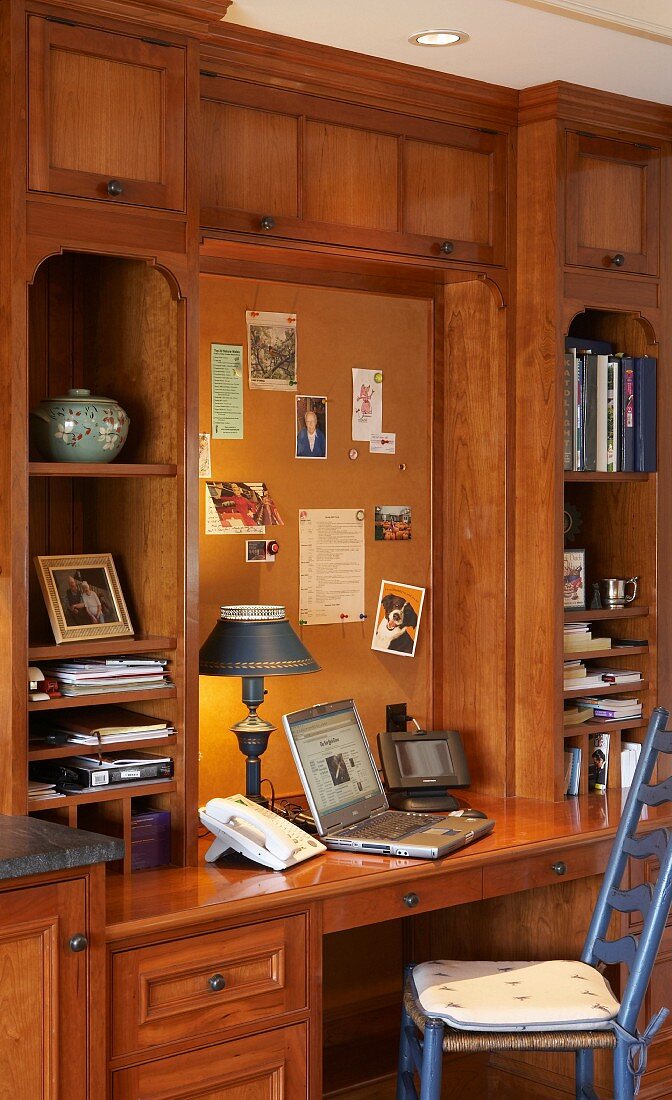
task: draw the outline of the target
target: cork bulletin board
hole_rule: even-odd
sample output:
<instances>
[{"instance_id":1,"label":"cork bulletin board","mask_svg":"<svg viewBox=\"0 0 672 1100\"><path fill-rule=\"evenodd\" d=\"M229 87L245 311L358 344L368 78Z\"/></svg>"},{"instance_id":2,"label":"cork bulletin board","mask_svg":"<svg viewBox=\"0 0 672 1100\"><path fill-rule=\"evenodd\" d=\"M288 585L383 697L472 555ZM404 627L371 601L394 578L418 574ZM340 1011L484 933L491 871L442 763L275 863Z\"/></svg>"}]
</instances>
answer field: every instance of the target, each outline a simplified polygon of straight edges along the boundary
<instances>
[{"instance_id":1,"label":"cork bulletin board","mask_svg":"<svg viewBox=\"0 0 672 1100\"><path fill-rule=\"evenodd\" d=\"M266 540L276 539L280 548L274 562L246 563L246 539L263 536L205 534L205 479L200 485L200 634L203 641L217 620L221 603L283 603L290 621L323 671L307 675L266 678L267 697L260 713L279 727L262 759L262 775L271 779L279 797L301 789L279 720L283 712L350 696L354 697L376 756L376 733L385 726L385 703L405 701L423 725L431 710L430 568L431 564L431 420L432 307L430 301L367 292L202 275L200 287L200 432L211 432L211 344L243 345L243 439L211 440L212 481L265 482L285 524L266 527ZM364 510L365 578L365 619L330 625L299 626L299 509L351 508ZM200 677L201 799L244 789L244 762L229 726L244 715L239 678ZM296 314L298 385L293 393L251 390L248 385L246 313L251 310ZM381 579L427 588L416 652L413 658L372 651L371 643ZM351 441L352 368L372 369L383 374L383 431L396 434L396 454L369 454L369 443ZM296 395L321 395L327 398L328 448L326 461L296 459ZM381 505L411 507L411 541L375 541L374 510ZM359 452L355 461L348 456L352 447Z\"/></svg>"}]
</instances>

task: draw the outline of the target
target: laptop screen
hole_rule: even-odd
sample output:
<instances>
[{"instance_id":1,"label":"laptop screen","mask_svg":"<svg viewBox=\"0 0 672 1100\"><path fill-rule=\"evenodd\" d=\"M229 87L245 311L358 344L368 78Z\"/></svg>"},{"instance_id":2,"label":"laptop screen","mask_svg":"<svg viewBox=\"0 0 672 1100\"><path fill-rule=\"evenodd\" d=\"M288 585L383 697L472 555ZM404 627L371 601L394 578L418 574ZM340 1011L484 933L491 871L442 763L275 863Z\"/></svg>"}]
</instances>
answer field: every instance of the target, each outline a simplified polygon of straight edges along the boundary
<instances>
[{"instance_id":1,"label":"laptop screen","mask_svg":"<svg viewBox=\"0 0 672 1100\"><path fill-rule=\"evenodd\" d=\"M373 798L379 803L381 792L381 784L352 700L346 700L337 704L328 704L284 716L283 721L301 773L304 784L319 818L331 818L335 815L342 820L341 812L345 811L344 818L351 818L351 811L354 806Z\"/></svg>"}]
</instances>

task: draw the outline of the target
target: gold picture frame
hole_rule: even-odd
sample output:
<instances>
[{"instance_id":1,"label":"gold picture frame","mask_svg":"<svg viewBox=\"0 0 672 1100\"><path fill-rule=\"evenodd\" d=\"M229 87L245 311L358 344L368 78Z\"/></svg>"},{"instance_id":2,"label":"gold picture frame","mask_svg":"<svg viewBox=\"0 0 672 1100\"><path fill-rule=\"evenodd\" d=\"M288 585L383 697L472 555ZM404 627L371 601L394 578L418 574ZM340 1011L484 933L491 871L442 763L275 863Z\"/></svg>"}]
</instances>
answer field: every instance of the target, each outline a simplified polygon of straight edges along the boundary
<instances>
[{"instance_id":1,"label":"gold picture frame","mask_svg":"<svg viewBox=\"0 0 672 1100\"><path fill-rule=\"evenodd\" d=\"M134 633L111 553L100 554L56 556L39 556L34 559L39 581L56 643L89 640L93 641L113 637L134 635Z\"/></svg>"}]
</instances>

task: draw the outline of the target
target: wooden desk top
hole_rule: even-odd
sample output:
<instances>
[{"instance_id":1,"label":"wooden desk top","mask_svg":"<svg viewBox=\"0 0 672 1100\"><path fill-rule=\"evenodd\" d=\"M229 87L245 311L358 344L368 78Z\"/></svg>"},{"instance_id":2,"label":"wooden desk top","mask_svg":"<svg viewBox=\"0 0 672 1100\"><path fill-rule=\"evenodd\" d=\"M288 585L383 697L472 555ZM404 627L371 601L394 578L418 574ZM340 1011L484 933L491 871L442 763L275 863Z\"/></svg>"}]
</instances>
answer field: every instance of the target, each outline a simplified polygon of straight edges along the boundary
<instances>
[{"instance_id":1,"label":"wooden desk top","mask_svg":"<svg viewBox=\"0 0 672 1100\"><path fill-rule=\"evenodd\" d=\"M325 923L325 931L388 919L393 915L382 908L376 916L374 900L392 889L399 900L406 889L429 891L428 909L476 900L474 892L487 867L506 882L507 868L500 865L524 861L529 865L535 856L543 857L544 868L559 851L578 854L580 847L609 841L616 831L621 812L622 792L614 789L603 796L593 794L556 803L522 799L478 798L477 806L497 821L493 834L437 862L331 851L283 872L254 868L238 857L224 857L215 865L145 871L126 876L108 875L107 900L107 938L109 942L223 919L271 916L272 912L318 902L339 907L339 917ZM644 811L651 826L672 824L672 808L665 806ZM369 897L368 916L355 915L356 903L358 894L360 905ZM353 906L352 922L343 923L346 905ZM605 855L607 845L600 844L600 861Z\"/></svg>"}]
</instances>

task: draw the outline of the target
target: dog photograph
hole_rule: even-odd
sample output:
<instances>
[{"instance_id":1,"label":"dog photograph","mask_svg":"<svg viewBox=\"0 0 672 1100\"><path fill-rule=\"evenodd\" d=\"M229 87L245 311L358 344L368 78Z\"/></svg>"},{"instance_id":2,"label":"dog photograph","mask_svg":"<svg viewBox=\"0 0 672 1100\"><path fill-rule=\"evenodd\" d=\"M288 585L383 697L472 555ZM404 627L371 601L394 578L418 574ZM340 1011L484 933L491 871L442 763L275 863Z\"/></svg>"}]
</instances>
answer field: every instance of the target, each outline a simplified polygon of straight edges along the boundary
<instances>
[{"instance_id":1,"label":"dog photograph","mask_svg":"<svg viewBox=\"0 0 672 1100\"><path fill-rule=\"evenodd\" d=\"M401 656L414 656L416 647L425 589L397 582L383 580L381 584L371 649Z\"/></svg>"}]
</instances>

